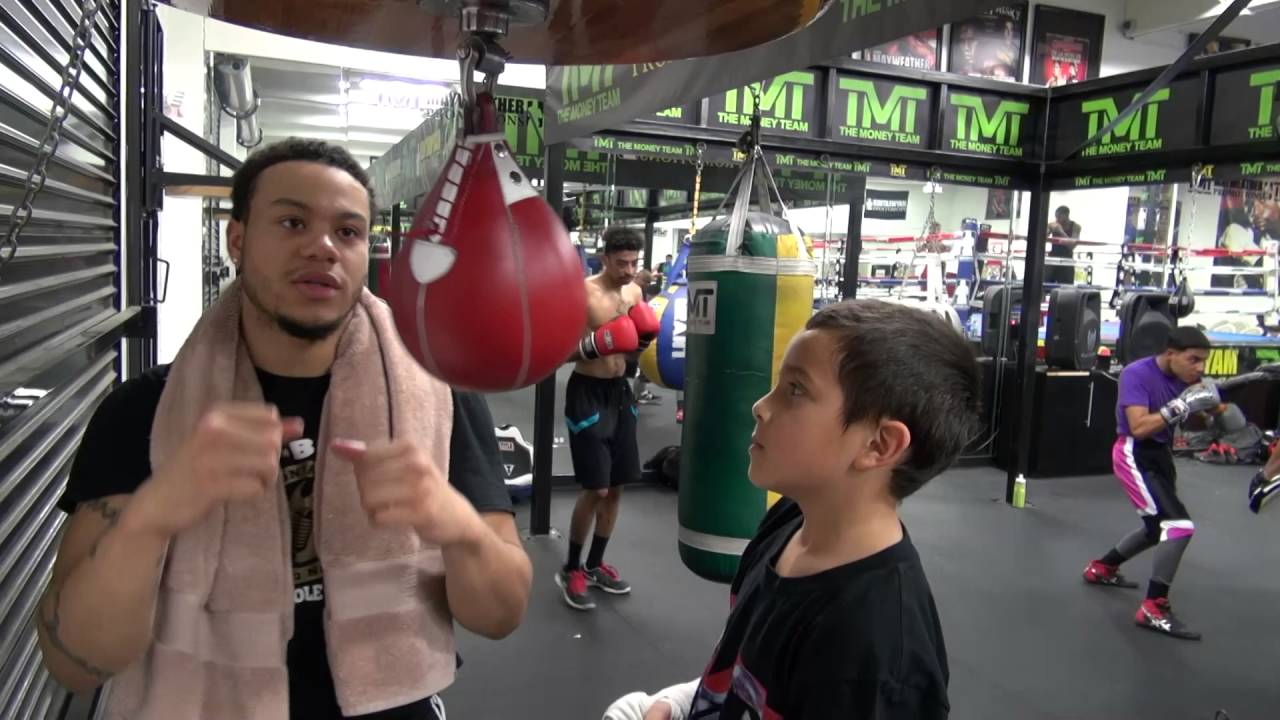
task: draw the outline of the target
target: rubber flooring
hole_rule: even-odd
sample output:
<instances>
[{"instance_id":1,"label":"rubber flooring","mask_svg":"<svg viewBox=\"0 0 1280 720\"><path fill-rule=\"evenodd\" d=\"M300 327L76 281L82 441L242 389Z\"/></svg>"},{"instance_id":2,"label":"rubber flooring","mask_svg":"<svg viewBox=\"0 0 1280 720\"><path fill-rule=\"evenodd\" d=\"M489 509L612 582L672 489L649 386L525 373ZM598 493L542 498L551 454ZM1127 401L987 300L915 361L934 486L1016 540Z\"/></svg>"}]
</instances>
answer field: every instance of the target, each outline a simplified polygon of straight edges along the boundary
<instances>
[{"instance_id":1,"label":"rubber flooring","mask_svg":"<svg viewBox=\"0 0 1280 720\"><path fill-rule=\"evenodd\" d=\"M1206 637L1200 644L1174 640L1134 627L1132 618L1142 591L1093 588L1081 583L1080 570L1138 523L1115 479L1107 476L1031 481L1028 509L1014 510L995 500L1002 494L1004 474L992 468L959 469L946 473L904 504L903 516L922 555L942 617L950 659L952 719L1130 720L1210 719L1221 708L1234 720L1272 720L1280 716L1280 636L1272 620L1280 603L1280 511L1257 517L1246 510L1243 491L1252 470L1179 461L1180 489L1198 527L1173 588L1174 609ZM526 621L512 637L496 643L460 633L459 645L467 664L445 696L451 719L555 718L596 720L611 700L634 689L651 690L698 675L710 656L727 611L727 587L700 580L682 566L676 551L676 494L663 488L629 488L607 557L635 586L631 597L599 597L594 612L573 611L562 603L552 579L566 549L563 537L531 538L526 544L535 566L534 592ZM553 526L565 533L574 493L558 491L553 497ZM1127 575L1145 582L1152 564L1149 552L1125 565ZM526 504L519 510L522 528L528 525Z\"/></svg>"}]
</instances>

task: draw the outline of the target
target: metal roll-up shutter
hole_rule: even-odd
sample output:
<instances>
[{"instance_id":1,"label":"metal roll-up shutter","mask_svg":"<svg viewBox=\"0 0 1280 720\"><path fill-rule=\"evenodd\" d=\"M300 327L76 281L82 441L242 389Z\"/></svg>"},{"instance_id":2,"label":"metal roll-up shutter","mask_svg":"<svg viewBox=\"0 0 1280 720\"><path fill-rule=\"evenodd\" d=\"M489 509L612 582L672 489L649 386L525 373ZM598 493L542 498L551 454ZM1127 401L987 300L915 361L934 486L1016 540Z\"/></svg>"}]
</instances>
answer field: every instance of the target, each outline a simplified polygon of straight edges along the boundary
<instances>
[{"instance_id":1,"label":"metal roll-up shutter","mask_svg":"<svg viewBox=\"0 0 1280 720\"><path fill-rule=\"evenodd\" d=\"M65 518L55 507L88 417L120 376L120 337L136 310L125 306L120 285L121 234L120 191L120 0L102 0L56 151L48 165L47 182L32 204L31 219L22 230L12 261L0 267L0 717L41 718L60 709L66 694L43 668L32 619L55 558L59 530ZM6 236L13 207L22 203L73 46L73 38L82 14L80 0L0 0L0 241Z\"/></svg>"}]
</instances>

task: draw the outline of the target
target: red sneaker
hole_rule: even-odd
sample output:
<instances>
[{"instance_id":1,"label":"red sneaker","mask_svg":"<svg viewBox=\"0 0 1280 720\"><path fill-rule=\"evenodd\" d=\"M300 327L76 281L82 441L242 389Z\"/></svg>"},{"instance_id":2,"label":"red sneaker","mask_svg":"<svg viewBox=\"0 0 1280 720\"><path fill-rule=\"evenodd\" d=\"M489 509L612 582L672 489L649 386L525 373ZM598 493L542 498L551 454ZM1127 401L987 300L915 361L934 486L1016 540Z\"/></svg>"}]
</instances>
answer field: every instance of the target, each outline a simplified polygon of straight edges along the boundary
<instances>
[{"instance_id":1,"label":"red sneaker","mask_svg":"<svg viewBox=\"0 0 1280 720\"><path fill-rule=\"evenodd\" d=\"M1129 580L1118 572L1118 566L1107 565L1098 560L1092 560L1084 571L1083 576L1086 583L1093 585L1133 589L1138 587L1138 583Z\"/></svg>"},{"instance_id":2,"label":"red sneaker","mask_svg":"<svg viewBox=\"0 0 1280 720\"><path fill-rule=\"evenodd\" d=\"M1144 600L1137 612L1135 618L1136 623L1141 627L1173 637L1190 640L1201 640L1201 634L1190 629L1179 619L1173 613L1169 602L1167 598L1148 599Z\"/></svg>"},{"instance_id":3,"label":"red sneaker","mask_svg":"<svg viewBox=\"0 0 1280 720\"><path fill-rule=\"evenodd\" d=\"M564 600L570 607L580 610L587 610L595 608L595 604L590 599L588 592L588 580L586 572L581 568L568 571L561 569L555 576L556 583L561 588Z\"/></svg>"}]
</instances>

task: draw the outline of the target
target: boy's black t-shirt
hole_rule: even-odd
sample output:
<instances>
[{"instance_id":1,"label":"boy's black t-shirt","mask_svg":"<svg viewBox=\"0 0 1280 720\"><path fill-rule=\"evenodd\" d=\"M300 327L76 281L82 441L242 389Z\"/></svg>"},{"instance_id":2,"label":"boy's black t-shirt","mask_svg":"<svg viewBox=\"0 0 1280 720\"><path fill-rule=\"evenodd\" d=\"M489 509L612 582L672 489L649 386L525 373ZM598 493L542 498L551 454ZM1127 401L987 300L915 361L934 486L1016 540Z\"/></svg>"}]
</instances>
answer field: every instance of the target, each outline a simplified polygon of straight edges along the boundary
<instances>
[{"instance_id":1,"label":"boy's black t-shirt","mask_svg":"<svg viewBox=\"0 0 1280 720\"><path fill-rule=\"evenodd\" d=\"M901 542L867 558L807 577L781 578L775 571L777 559L804 519L797 504L783 499L772 508L744 553L732 589L730 614L722 637L698 687L690 718L698 720L861 720L930 720L947 718L949 673L942 632L932 595L918 555L905 531Z\"/></svg>"},{"instance_id":2,"label":"boy's black t-shirt","mask_svg":"<svg viewBox=\"0 0 1280 720\"><path fill-rule=\"evenodd\" d=\"M296 720L336 720L343 717L337 703L324 640L324 590L322 570L313 545L311 503L315 477L315 456L321 415L330 377L296 378L274 375L258 370L265 401L275 404L282 416L297 416L304 420L304 436L286 444L281 453L281 475L291 513L295 612L295 630L287 650L291 715ZM69 514L82 502L106 496L131 493L150 476L150 430L170 366L162 364L118 386L97 408L87 427L71 469L66 490L57 505ZM512 512L511 498L504 484L491 415L482 396L455 391L448 479L481 512ZM430 697L405 706L365 716L364 720L438 720Z\"/></svg>"}]
</instances>

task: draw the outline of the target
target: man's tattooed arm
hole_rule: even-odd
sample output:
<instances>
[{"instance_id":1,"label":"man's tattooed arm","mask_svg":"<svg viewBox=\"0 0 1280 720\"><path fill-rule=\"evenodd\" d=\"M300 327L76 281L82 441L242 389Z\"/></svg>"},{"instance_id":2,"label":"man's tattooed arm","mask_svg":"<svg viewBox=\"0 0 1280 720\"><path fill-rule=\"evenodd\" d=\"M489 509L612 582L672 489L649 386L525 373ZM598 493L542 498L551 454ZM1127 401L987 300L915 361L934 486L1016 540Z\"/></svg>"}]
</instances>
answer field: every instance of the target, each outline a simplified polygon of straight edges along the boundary
<instances>
[{"instance_id":1,"label":"man's tattooed arm","mask_svg":"<svg viewBox=\"0 0 1280 720\"><path fill-rule=\"evenodd\" d=\"M81 657L73 650L66 645L60 634L61 624L60 611L62 591L65 585L65 579L58 582L51 595L48 603L50 611L40 613L40 621L49 644L70 661L82 672L96 679L100 682L105 682L114 674Z\"/></svg>"},{"instance_id":2,"label":"man's tattooed arm","mask_svg":"<svg viewBox=\"0 0 1280 720\"><path fill-rule=\"evenodd\" d=\"M118 525L121 512L120 508L114 507L103 499L96 499L81 503L77 509L90 511L100 516L106 521L106 525L91 547L89 554L90 559L95 557L100 543L105 536Z\"/></svg>"}]
</instances>

